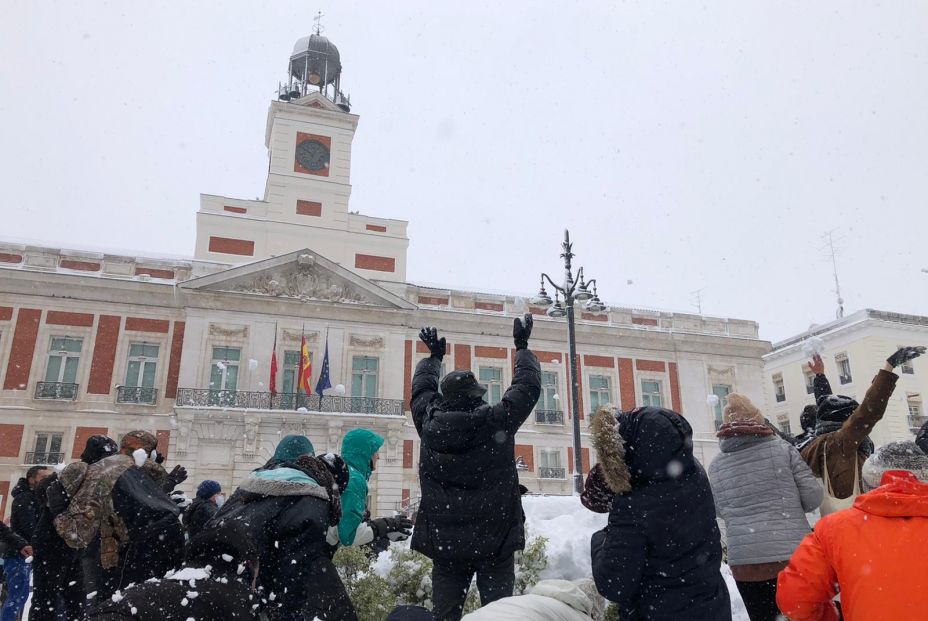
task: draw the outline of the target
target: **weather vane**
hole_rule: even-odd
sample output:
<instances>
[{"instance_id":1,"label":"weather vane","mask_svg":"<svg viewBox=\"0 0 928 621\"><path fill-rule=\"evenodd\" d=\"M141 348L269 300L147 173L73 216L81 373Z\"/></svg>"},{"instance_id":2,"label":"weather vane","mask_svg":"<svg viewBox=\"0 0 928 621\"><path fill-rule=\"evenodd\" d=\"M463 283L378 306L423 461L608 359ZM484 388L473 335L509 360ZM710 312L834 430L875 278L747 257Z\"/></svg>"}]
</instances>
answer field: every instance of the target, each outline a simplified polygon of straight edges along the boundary
<instances>
[{"instance_id":1,"label":"weather vane","mask_svg":"<svg viewBox=\"0 0 928 621\"><path fill-rule=\"evenodd\" d=\"M321 24L321 20L323 16L321 9L314 18L315 32L316 35L320 35L323 29Z\"/></svg>"}]
</instances>

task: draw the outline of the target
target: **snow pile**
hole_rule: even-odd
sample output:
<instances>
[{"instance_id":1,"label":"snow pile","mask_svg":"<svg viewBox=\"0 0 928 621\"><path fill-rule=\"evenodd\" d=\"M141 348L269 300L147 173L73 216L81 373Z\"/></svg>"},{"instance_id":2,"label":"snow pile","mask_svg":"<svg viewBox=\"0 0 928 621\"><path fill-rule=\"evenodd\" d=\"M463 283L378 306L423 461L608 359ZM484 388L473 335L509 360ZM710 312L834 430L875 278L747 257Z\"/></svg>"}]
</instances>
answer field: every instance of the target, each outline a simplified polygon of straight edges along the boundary
<instances>
[{"instance_id":1,"label":"snow pile","mask_svg":"<svg viewBox=\"0 0 928 621\"><path fill-rule=\"evenodd\" d=\"M811 336L803 342L801 349L804 355L809 358L819 355L825 350L825 344L822 338L815 336Z\"/></svg>"},{"instance_id":2,"label":"snow pile","mask_svg":"<svg viewBox=\"0 0 928 621\"><path fill-rule=\"evenodd\" d=\"M527 496L522 498L526 517L527 539L542 536L547 539L547 567L541 574L541 579L556 578L571 580L591 577L590 539L594 532L605 527L609 515L593 513L582 506L578 496ZM746 610L728 566L723 564L722 572L729 590L732 604L733 621L749 621Z\"/></svg>"}]
</instances>

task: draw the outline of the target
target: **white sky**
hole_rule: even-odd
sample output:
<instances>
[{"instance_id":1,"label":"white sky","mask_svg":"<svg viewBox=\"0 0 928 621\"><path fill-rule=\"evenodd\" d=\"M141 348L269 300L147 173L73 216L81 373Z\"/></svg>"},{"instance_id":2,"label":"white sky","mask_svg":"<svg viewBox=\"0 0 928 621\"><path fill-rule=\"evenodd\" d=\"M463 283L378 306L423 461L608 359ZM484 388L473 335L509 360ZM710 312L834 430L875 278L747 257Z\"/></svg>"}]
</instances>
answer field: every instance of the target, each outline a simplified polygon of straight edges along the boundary
<instances>
[{"instance_id":1,"label":"white sky","mask_svg":"<svg viewBox=\"0 0 928 621\"><path fill-rule=\"evenodd\" d=\"M675 3L477 2L329 2L38 2L6 1L0 26L0 188L0 239L28 238L61 245L130 247L141 253L192 254L199 192L251 198L262 195L267 165L263 136L266 113L296 38L310 33L315 10L323 9L326 34L340 48L344 84L361 119L354 145L352 211L411 221L408 278L415 282L533 294L540 271L557 272L563 228L570 227L580 265L599 280L601 297L612 304L694 311L693 290L703 288L703 312L757 320L764 338L778 340L835 317L831 262L820 249L824 231L840 226L839 270L848 312L867 307L928 315L928 256L924 241L928 179L928 5L923 2L679 2Z\"/></svg>"}]
</instances>

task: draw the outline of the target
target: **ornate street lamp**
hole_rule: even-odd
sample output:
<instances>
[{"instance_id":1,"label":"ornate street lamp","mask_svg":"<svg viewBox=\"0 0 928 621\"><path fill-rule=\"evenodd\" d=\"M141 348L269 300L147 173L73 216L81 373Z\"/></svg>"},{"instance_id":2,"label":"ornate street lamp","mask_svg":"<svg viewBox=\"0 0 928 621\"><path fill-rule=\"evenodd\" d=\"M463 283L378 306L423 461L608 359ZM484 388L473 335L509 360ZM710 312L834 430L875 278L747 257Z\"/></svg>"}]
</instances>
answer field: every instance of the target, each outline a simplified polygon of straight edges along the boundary
<instances>
[{"instance_id":1,"label":"ornate street lamp","mask_svg":"<svg viewBox=\"0 0 928 621\"><path fill-rule=\"evenodd\" d=\"M571 403L573 426L574 490L579 494L583 489L581 434L579 411L579 385L577 375L579 368L576 351L574 309L575 302L580 302L587 311L594 312L601 312L607 308L598 297L595 279L585 280L583 268L579 268L575 276L572 270L571 260L574 256L569 236L569 231L565 230L564 241L562 245L563 251L560 256L564 261L564 282L559 285L547 274L542 273L539 293L530 299L531 304L545 309L548 316L554 318L567 317L571 392ZM555 298L553 302L545 288L545 279L555 291ZM561 295L564 299L563 306L560 300Z\"/></svg>"}]
</instances>

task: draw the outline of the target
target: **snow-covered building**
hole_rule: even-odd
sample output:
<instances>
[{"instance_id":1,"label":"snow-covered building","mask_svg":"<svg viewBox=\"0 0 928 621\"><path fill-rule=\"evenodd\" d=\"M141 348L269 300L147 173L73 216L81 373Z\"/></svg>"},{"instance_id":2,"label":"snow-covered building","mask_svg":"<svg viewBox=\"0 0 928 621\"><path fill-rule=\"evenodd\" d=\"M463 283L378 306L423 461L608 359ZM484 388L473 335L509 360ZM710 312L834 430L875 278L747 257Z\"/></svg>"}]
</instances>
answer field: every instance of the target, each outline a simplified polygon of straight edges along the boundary
<instances>
[{"instance_id":1,"label":"snow-covered building","mask_svg":"<svg viewBox=\"0 0 928 621\"><path fill-rule=\"evenodd\" d=\"M186 489L209 477L229 488L269 457L282 434L305 433L320 451L338 451L344 432L363 425L387 438L370 488L375 513L394 509L418 497L417 463L418 439L408 413L410 383L415 364L428 353L416 337L420 325L438 326L450 342L444 370L472 369L489 388L488 399L497 401L512 377L511 319L529 311L538 317L531 345L542 361L544 388L538 407L516 438L523 483L534 492L561 494L570 492L572 416L585 420L597 404L664 404L679 411L693 423L697 455L707 461L718 451L714 433L722 408L707 406L707 395L741 391L760 402L764 396L762 356L770 350L754 322L620 307L579 315L577 325L581 408L573 413L568 406L567 326L516 296L427 287L408 283L406 222L349 212L351 144L358 121L338 87L341 66L335 46L317 34L298 42L291 59L291 78L270 107L266 128L269 167L264 199L249 200L203 195L196 218L197 240L193 258L154 257L0 242L0 515L6 515L8 489L30 464L76 460L87 437L102 432L117 438L135 427L156 431L169 461L183 463L191 473ZM296 377L301 341L305 336L313 360L312 387L316 384L327 350L332 387L323 396L298 394ZM275 395L270 391L269 373L274 345L279 366ZM583 448L584 470L596 457Z\"/></svg>"},{"instance_id":2,"label":"snow-covered building","mask_svg":"<svg viewBox=\"0 0 928 621\"><path fill-rule=\"evenodd\" d=\"M834 392L862 400L875 374L885 364L886 358L902 346L928 346L928 317L902 314L870 309L865 309L826 324L814 326L809 330L774 344L773 350L764 357L765 390L767 395L768 417L794 433L799 433L799 417L805 405L814 403L812 383L813 375L808 367L810 351L818 349L825 365L825 371ZM925 421L924 397L928 392L928 360L918 358L896 370L900 378L882 421L875 426L871 436L877 446L891 441L912 440L916 431ZM815 346L810 348L805 343L814 339Z\"/></svg>"}]
</instances>

